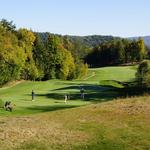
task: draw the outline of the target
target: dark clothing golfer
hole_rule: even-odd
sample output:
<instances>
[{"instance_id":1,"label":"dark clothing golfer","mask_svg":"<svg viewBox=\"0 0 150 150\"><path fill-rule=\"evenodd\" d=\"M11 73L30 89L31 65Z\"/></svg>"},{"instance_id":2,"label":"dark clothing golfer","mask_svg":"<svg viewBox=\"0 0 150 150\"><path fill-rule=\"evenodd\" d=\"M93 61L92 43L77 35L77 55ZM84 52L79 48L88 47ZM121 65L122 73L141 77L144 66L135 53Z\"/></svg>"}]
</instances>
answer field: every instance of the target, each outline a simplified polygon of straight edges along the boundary
<instances>
[{"instance_id":1,"label":"dark clothing golfer","mask_svg":"<svg viewBox=\"0 0 150 150\"><path fill-rule=\"evenodd\" d=\"M80 91L81 94L81 98L84 99L84 93L85 91L83 87Z\"/></svg>"},{"instance_id":2,"label":"dark clothing golfer","mask_svg":"<svg viewBox=\"0 0 150 150\"><path fill-rule=\"evenodd\" d=\"M32 91L32 102L34 100L35 96L35 94L33 90Z\"/></svg>"}]
</instances>

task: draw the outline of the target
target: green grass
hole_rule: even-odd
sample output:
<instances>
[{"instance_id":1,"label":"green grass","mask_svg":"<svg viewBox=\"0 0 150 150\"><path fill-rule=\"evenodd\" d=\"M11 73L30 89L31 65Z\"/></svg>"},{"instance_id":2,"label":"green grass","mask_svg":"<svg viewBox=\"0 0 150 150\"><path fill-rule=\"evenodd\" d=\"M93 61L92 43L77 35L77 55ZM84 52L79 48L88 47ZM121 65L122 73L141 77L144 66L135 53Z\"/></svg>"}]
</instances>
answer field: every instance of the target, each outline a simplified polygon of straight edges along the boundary
<instances>
[{"instance_id":1,"label":"green grass","mask_svg":"<svg viewBox=\"0 0 150 150\"><path fill-rule=\"evenodd\" d=\"M10 113L2 109L1 108L0 115L20 115L36 113L50 111L58 110L59 109L70 108L88 104L88 102L84 101L83 102L80 98L79 92L79 88L70 88L68 87L73 87L72 83L64 81L54 80L49 80L51 81L39 82L34 82L28 81L17 85L13 87L4 89L0 89L0 98L4 101L10 101L17 106L14 107L14 111ZM65 93L72 95L71 100L68 101L66 105L64 102L64 94L67 94ZM31 92L33 88L36 94L35 98L35 102L31 100Z\"/></svg>"},{"instance_id":2,"label":"green grass","mask_svg":"<svg viewBox=\"0 0 150 150\"><path fill-rule=\"evenodd\" d=\"M88 74L87 77L91 75L93 71L94 73L95 71L95 76L91 78L87 79L87 81L97 81L110 80L125 81L133 80L135 77L135 73L136 69L135 71L136 66L126 66L124 67L110 67L98 68L90 69Z\"/></svg>"},{"instance_id":3,"label":"green grass","mask_svg":"<svg viewBox=\"0 0 150 150\"><path fill-rule=\"evenodd\" d=\"M67 81L53 80L42 82L33 82L27 81L19 84L13 87L3 88L0 89L0 97L3 101L10 100L15 106L13 112L6 111L2 108L0 108L0 150L66 150L70 149L75 150L149 150L150 146L150 102L150 96L136 97L122 99L118 98L119 94L114 88L122 88L120 82L126 82L134 80L135 77L136 67L129 66L131 67L110 67L91 69L86 77L82 80ZM85 100L80 99L80 85L84 87L86 91L85 96ZM71 94L71 98L65 105L64 100L64 94ZM31 92L33 88L36 94L35 101L31 101Z\"/></svg>"},{"instance_id":4,"label":"green grass","mask_svg":"<svg viewBox=\"0 0 150 150\"><path fill-rule=\"evenodd\" d=\"M109 67L99 68L89 69L89 71L86 77L83 79L85 82L98 84L102 86L110 86L120 88L124 87L118 82L130 82L134 80L135 80L135 75L137 67L138 66L122 66L120 67Z\"/></svg>"},{"instance_id":5,"label":"green grass","mask_svg":"<svg viewBox=\"0 0 150 150\"><path fill-rule=\"evenodd\" d=\"M0 130L1 136L3 132L8 135L6 137L1 137L0 143L1 145L0 149L7 150L34 150L32 149L38 150L42 149L51 150L66 150L70 149L77 150L100 150L98 149L107 150L149 150L150 145L149 141L150 137L150 119L149 121L150 113L150 97L147 96L143 97L138 97L112 101L105 103L94 104L86 106L75 108L44 113L30 116L5 118L0 118ZM9 145L5 144L9 142Z\"/></svg>"},{"instance_id":6,"label":"green grass","mask_svg":"<svg viewBox=\"0 0 150 150\"><path fill-rule=\"evenodd\" d=\"M27 81L10 88L4 88L0 89L0 100L1 98L4 102L6 101L10 101L17 106L13 107L16 109L11 113L1 109L0 114L1 115L20 115L51 111L68 108L76 107L89 104L93 102L94 101L98 101L100 102L106 100L110 100L116 97L118 93L114 91L108 91L109 88L99 86L102 85L113 85L118 84L111 81L113 80L120 81L127 81L132 80L135 76L135 70L132 69L132 67L104 67L106 68L90 69L89 72L88 76L94 72L95 72L95 76L87 79L88 80L63 81L57 80L53 80L42 82L35 82ZM80 97L80 86L84 87L86 91L86 97L84 101ZM64 94L69 94L71 97L70 101L69 99L66 105L64 102ZM32 89L34 90L36 95L35 100L36 101L31 101L31 93Z\"/></svg>"}]
</instances>

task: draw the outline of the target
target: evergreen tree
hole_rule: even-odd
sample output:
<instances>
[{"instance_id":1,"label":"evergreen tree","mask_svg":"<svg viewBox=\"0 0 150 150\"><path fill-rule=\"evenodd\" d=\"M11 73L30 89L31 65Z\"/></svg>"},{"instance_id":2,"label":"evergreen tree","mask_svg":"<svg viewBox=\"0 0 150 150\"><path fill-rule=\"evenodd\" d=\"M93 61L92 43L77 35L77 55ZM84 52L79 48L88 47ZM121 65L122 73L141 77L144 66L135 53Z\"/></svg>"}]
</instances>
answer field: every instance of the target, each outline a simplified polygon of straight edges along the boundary
<instances>
[{"instance_id":1,"label":"evergreen tree","mask_svg":"<svg viewBox=\"0 0 150 150\"><path fill-rule=\"evenodd\" d=\"M7 31L9 31L14 32L16 28L15 24L13 24L13 21L10 21L10 22L5 19L3 19L0 21L0 25Z\"/></svg>"}]
</instances>

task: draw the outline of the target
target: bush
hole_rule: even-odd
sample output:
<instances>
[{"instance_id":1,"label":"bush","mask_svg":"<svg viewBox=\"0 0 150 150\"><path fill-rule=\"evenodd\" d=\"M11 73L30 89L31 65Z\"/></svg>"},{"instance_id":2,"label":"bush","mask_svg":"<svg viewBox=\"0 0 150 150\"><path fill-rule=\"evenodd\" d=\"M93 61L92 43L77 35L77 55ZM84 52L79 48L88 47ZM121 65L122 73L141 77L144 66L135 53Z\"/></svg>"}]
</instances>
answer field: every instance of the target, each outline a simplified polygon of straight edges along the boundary
<instances>
[{"instance_id":1,"label":"bush","mask_svg":"<svg viewBox=\"0 0 150 150\"><path fill-rule=\"evenodd\" d=\"M4 107L4 103L0 98L0 108Z\"/></svg>"},{"instance_id":2,"label":"bush","mask_svg":"<svg viewBox=\"0 0 150 150\"><path fill-rule=\"evenodd\" d=\"M79 63L81 64L77 64L76 69L77 67L76 72L76 76L80 79L85 76L87 75L88 71L88 65L87 64Z\"/></svg>"},{"instance_id":3,"label":"bush","mask_svg":"<svg viewBox=\"0 0 150 150\"><path fill-rule=\"evenodd\" d=\"M138 67L137 71L136 76L138 82L138 86L145 87L150 87L150 61L148 60L144 60L146 61L141 62Z\"/></svg>"}]
</instances>

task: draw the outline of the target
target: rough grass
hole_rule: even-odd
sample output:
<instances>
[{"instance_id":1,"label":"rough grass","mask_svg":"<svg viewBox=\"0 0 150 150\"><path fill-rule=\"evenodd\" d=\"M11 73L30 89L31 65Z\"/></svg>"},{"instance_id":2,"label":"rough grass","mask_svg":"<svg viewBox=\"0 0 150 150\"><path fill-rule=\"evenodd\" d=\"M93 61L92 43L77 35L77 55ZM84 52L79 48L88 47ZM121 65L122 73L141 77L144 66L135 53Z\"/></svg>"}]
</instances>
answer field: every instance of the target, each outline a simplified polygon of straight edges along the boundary
<instances>
[{"instance_id":1,"label":"rough grass","mask_svg":"<svg viewBox=\"0 0 150 150\"><path fill-rule=\"evenodd\" d=\"M108 67L94 70L96 75L87 80L65 81L53 80L45 82L25 82L10 88L4 88L0 89L0 97L3 101L10 100L16 105L12 113L0 108L0 150L66 150L70 149L77 150L81 149L94 150L150 150L150 144L150 96L146 95L142 97L136 97L121 99L118 97L118 93L108 86L114 86L114 82L112 80L123 82L133 80L135 76L135 71L134 67ZM86 90L85 100L80 99L79 86L83 86ZM68 92L71 96L71 100L68 100L67 104L64 103L64 94ZM35 101L31 101L31 90L34 89L36 94ZM104 86L100 86L100 81L106 84L108 87ZM93 69L88 73L92 75Z\"/></svg>"},{"instance_id":2,"label":"rough grass","mask_svg":"<svg viewBox=\"0 0 150 150\"><path fill-rule=\"evenodd\" d=\"M0 115L21 115L38 113L42 112L53 111L67 108L71 108L89 104L94 102L92 101L98 101L100 102L105 100L111 100L119 95L116 91L109 90L109 88L103 85L120 87L121 85L114 81L127 81L132 80L135 76L135 71L132 66L128 67L109 67L95 69L91 69L90 68L89 75L93 73L94 70L96 76L89 78L86 80L64 81L57 80L53 80L42 82L31 82L29 81L18 84L16 86L8 88L9 87L1 88L0 91L0 99L4 100L3 101L3 102L8 101L10 101L15 105L14 108L16 110L11 113L7 112L3 109L0 110ZM80 86L84 87L86 91L85 96L85 100L80 99ZM64 97L65 93L70 95L70 100L65 105L64 101ZM31 93L32 89L34 90L36 95L35 97L35 101L31 101Z\"/></svg>"},{"instance_id":3,"label":"rough grass","mask_svg":"<svg viewBox=\"0 0 150 150\"><path fill-rule=\"evenodd\" d=\"M67 149L84 149L95 150L104 149L120 150L124 149L131 150L149 150L150 146L150 125L150 96L145 96L143 97L137 97L125 99L117 99L113 101L90 105L77 108L48 112L41 114L27 116L13 117L1 117L0 120L0 149L4 150L7 149L29 150L36 149L59 149Z\"/></svg>"}]
</instances>

